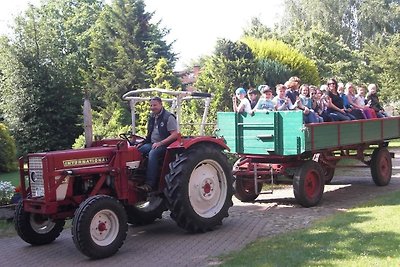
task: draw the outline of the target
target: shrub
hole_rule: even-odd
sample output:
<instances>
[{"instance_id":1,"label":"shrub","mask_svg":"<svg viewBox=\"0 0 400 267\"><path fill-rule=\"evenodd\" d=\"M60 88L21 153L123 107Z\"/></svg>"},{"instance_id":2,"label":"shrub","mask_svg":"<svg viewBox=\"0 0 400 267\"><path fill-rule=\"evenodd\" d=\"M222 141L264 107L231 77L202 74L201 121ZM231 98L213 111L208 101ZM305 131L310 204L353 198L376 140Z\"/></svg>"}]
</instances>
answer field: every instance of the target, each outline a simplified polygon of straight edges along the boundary
<instances>
[{"instance_id":1,"label":"shrub","mask_svg":"<svg viewBox=\"0 0 400 267\"><path fill-rule=\"evenodd\" d=\"M294 48L278 40L272 40L258 39L250 37L245 37L242 41L248 45L257 59L268 59L276 61L288 67L293 73L293 75L298 76L304 83L315 84L319 84L320 82L318 70L315 62L307 57L303 54Z\"/></svg>"},{"instance_id":2,"label":"shrub","mask_svg":"<svg viewBox=\"0 0 400 267\"><path fill-rule=\"evenodd\" d=\"M272 88L276 86L276 85L280 83L284 83L286 81L292 76L292 72L289 68L282 64L277 61L268 59L259 59L257 62L257 73L258 71L260 77L259 78L260 81L257 81L257 84L267 84Z\"/></svg>"},{"instance_id":3,"label":"shrub","mask_svg":"<svg viewBox=\"0 0 400 267\"><path fill-rule=\"evenodd\" d=\"M14 140L11 136L9 132L7 127L4 124L0 123L0 172L9 172L15 170L16 170L17 166L16 159L16 148Z\"/></svg>"},{"instance_id":4,"label":"shrub","mask_svg":"<svg viewBox=\"0 0 400 267\"><path fill-rule=\"evenodd\" d=\"M15 187L8 181L0 181L0 205L10 204L15 192Z\"/></svg>"}]
</instances>

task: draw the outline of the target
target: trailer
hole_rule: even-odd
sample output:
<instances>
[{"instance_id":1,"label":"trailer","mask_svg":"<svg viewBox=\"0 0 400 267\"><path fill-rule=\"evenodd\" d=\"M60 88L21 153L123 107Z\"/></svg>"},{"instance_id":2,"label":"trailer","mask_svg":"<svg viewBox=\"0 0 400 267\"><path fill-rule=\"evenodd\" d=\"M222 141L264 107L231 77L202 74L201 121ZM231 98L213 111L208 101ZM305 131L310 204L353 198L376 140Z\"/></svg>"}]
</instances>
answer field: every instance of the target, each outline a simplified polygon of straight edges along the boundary
<instances>
[{"instance_id":1,"label":"trailer","mask_svg":"<svg viewBox=\"0 0 400 267\"><path fill-rule=\"evenodd\" d=\"M331 122L304 124L302 111L267 111L263 112L257 112L253 115L230 112L217 112L217 136L224 138L231 152L239 157L233 167L235 197L244 202L250 202L255 200L259 195L264 184L292 184L295 197L298 203L305 207L311 207L317 205L322 198L325 184L329 184L333 178L338 161L345 158L358 160L371 170L372 179L377 186L384 186L389 184L392 174L392 159L395 153L390 153L387 147L389 140L400 138L400 117L395 117L337 122Z\"/></svg>"}]
</instances>

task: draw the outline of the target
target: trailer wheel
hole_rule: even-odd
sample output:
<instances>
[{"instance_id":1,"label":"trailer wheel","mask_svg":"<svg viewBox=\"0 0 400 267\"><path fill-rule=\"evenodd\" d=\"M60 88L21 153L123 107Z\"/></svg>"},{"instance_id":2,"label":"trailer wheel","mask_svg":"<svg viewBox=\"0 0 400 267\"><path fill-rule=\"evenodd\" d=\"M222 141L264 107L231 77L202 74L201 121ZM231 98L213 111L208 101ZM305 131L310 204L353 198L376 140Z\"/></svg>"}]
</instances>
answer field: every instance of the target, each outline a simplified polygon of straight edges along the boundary
<instances>
[{"instance_id":1,"label":"trailer wheel","mask_svg":"<svg viewBox=\"0 0 400 267\"><path fill-rule=\"evenodd\" d=\"M96 259L108 257L116 253L122 245L127 235L128 226L127 225L127 219L124 207L119 201L109 196L103 195L96 195L85 200L76 211L73 219L72 232L73 239L76 246L83 254L91 258Z\"/></svg>"},{"instance_id":2,"label":"trailer wheel","mask_svg":"<svg viewBox=\"0 0 400 267\"><path fill-rule=\"evenodd\" d=\"M200 146L195 146L190 148L177 156L176 160L170 164L170 173L165 177L166 183L165 193L171 213L171 217L177 222L178 226L190 232L204 232L213 228L218 225L222 224L223 218L228 216L228 209L233 205L232 198L233 193L231 168L228 163L226 156L222 153L221 149L213 145L203 144Z\"/></svg>"},{"instance_id":3,"label":"trailer wheel","mask_svg":"<svg viewBox=\"0 0 400 267\"><path fill-rule=\"evenodd\" d=\"M382 147L380 148L376 148L373 152L371 159L370 167L371 171L371 175L374 182L377 186L384 186L388 185L391 179L392 173L392 163L391 156L387 148Z\"/></svg>"},{"instance_id":4,"label":"trailer wheel","mask_svg":"<svg viewBox=\"0 0 400 267\"><path fill-rule=\"evenodd\" d=\"M131 205L125 207L127 214L128 223L139 225L146 225L154 222L157 218L161 219L163 212L167 210L165 199L159 196L150 196L146 201L140 202L133 206Z\"/></svg>"},{"instance_id":5,"label":"trailer wheel","mask_svg":"<svg viewBox=\"0 0 400 267\"><path fill-rule=\"evenodd\" d=\"M314 161L311 160L304 163L301 167L297 175L294 176L293 183L294 195L299 204L305 207L311 207L317 205L321 200L324 189L324 181L323 172L320 165Z\"/></svg>"},{"instance_id":6,"label":"trailer wheel","mask_svg":"<svg viewBox=\"0 0 400 267\"><path fill-rule=\"evenodd\" d=\"M25 212L23 206L23 201L21 200L17 205L15 210L14 219L14 224L16 231L21 238L26 242L33 245L41 245L48 244L52 242L59 236L63 229L66 220L54 220L44 215Z\"/></svg>"},{"instance_id":7,"label":"trailer wheel","mask_svg":"<svg viewBox=\"0 0 400 267\"><path fill-rule=\"evenodd\" d=\"M321 166L322 168L322 170L324 178L325 184L330 184L334 176L335 170L336 169L328 166L323 166L325 165Z\"/></svg>"},{"instance_id":8,"label":"trailer wheel","mask_svg":"<svg viewBox=\"0 0 400 267\"><path fill-rule=\"evenodd\" d=\"M255 200L259 195L262 189L262 183L258 183L257 193L255 192L254 181L250 179L243 177L236 177L234 184L234 194L236 198L243 202L251 202Z\"/></svg>"}]
</instances>

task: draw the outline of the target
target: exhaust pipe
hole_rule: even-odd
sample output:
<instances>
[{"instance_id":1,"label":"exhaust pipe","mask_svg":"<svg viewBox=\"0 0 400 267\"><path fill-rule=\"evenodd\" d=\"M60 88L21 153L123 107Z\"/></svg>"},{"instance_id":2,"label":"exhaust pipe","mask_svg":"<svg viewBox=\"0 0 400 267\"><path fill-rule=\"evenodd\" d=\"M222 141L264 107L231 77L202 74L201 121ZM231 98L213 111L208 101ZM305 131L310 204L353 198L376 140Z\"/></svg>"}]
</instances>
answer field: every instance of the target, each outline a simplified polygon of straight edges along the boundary
<instances>
[{"instance_id":1,"label":"exhaust pipe","mask_svg":"<svg viewBox=\"0 0 400 267\"><path fill-rule=\"evenodd\" d=\"M86 148L91 147L93 141L93 137L92 118L92 113L91 106L90 102L88 98L85 98L84 101L83 110L84 126L85 146Z\"/></svg>"}]
</instances>

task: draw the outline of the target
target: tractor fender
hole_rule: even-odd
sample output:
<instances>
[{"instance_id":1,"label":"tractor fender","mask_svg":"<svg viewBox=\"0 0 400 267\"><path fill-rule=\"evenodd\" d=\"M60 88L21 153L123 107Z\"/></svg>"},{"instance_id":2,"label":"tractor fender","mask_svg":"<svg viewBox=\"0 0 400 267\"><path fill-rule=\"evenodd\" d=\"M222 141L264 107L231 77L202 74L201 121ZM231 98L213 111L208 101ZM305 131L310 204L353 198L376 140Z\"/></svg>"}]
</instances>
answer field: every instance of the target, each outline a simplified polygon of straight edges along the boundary
<instances>
[{"instance_id":1,"label":"tractor fender","mask_svg":"<svg viewBox=\"0 0 400 267\"><path fill-rule=\"evenodd\" d=\"M181 138L177 140L168 146L168 149L187 149L191 147L200 143L213 143L218 146L222 149L230 151L230 148L225 144L224 139L220 138L213 137L207 136L201 136L199 137Z\"/></svg>"}]
</instances>

